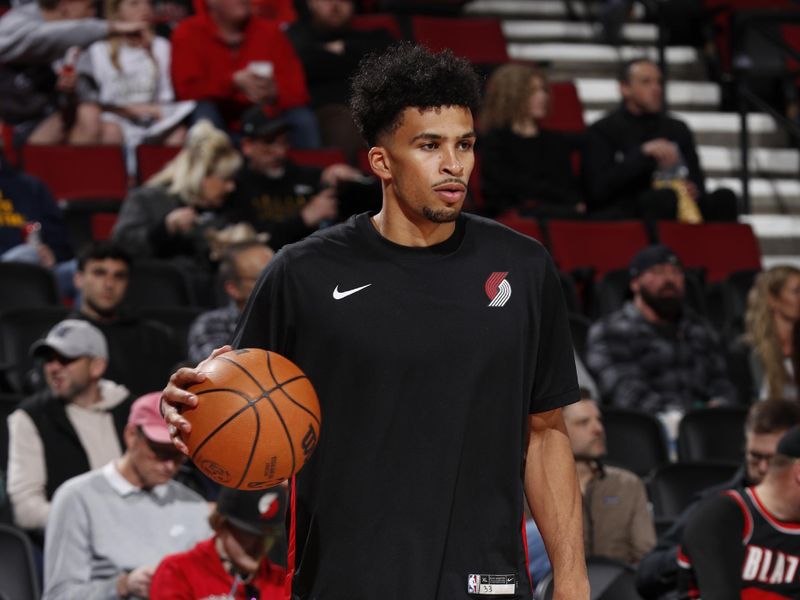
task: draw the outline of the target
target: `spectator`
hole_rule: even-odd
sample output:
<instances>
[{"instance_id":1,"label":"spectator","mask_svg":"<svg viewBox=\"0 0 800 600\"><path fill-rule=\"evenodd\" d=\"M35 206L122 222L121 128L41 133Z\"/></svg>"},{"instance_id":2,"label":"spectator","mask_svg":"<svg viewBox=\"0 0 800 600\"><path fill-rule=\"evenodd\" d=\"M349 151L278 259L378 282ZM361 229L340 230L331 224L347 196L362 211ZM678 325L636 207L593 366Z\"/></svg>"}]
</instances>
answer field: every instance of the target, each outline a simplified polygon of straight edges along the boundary
<instances>
[{"instance_id":1,"label":"spectator","mask_svg":"<svg viewBox=\"0 0 800 600\"><path fill-rule=\"evenodd\" d=\"M323 145L342 149L351 165L355 163L358 151L364 148L364 143L353 120L348 104L350 91L349 82L361 59L367 54L383 52L394 40L385 29L359 31L352 28L352 19L355 12L355 0L303 0L307 14L289 27L287 33L303 66L311 99L311 105L315 112Z\"/></svg>"},{"instance_id":2,"label":"spectator","mask_svg":"<svg viewBox=\"0 0 800 600\"><path fill-rule=\"evenodd\" d=\"M621 218L674 219L691 222L705 220L734 220L736 216L736 198L730 190L720 189L710 194L706 192L704 176L700 166L692 133L685 123L663 113L662 75L658 66L648 59L636 59L626 63L621 71L620 88L623 100L622 105L589 127L582 164L589 202L589 212L595 216Z\"/></svg>"},{"instance_id":3,"label":"spectator","mask_svg":"<svg viewBox=\"0 0 800 600\"><path fill-rule=\"evenodd\" d=\"M774 399L756 403L750 408L745 424L745 462L731 480L703 491L658 540L656 547L641 560L637 572L637 589L643 597L652 600L666 600L673 598L677 585L678 562L677 564L678 548L690 517L699 500L718 495L721 491L732 489L742 491L747 487L760 484L766 474L770 460L775 454L779 440L791 428L800 423L800 403L783 399Z\"/></svg>"},{"instance_id":4,"label":"spectator","mask_svg":"<svg viewBox=\"0 0 800 600\"><path fill-rule=\"evenodd\" d=\"M146 29L139 38L116 38L109 41L95 42L88 50L79 70L91 79L96 88L93 96L103 109L100 141L104 144L126 145L131 173L135 172L135 147L141 143L164 143L171 146L182 146L186 131L183 122L194 108L194 101L175 103L170 76L170 44L168 40L154 35L152 29ZM153 9L150 0L106 0L106 18L123 22L153 21Z\"/></svg>"},{"instance_id":5,"label":"spectator","mask_svg":"<svg viewBox=\"0 0 800 600\"><path fill-rule=\"evenodd\" d=\"M602 459L606 453L605 433L599 409L587 390L581 389L581 401L563 408L564 418L576 465L583 502L584 543L587 557L604 557L634 566L655 545L655 531L644 485L635 474L627 470L602 464ZM550 571L549 561L538 553L544 553L544 546L537 538L528 545L534 550L530 557L532 567L536 564L536 571L531 572L533 580L537 581ZM534 522L529 522L527 526L528 534L540 538Z\"/></svg>"},{"instance_id":6,"label":"spectator","mask_svg":"<svg viewBox=\"0 0 800 600\"><path fill-rule=\"evenodd\" d=\"M53 501L53 519L45 537L45 575L43 600L61 600L67 598L148 598L152 575L160 560L168 554L189 548L210 533L206 521L208 506L202 498L181 484L172 480L184 458L171 444L167 427L159 413L159 393L151 393L138 398L133 404L124 431L125 452L122 457L90 472L69 480L58 490Z\"/></svg>"},{"instance_id":7,"label":"spectator","mask_svg":"<svg viewBox=\"0 0 800 600\"><path fill-rule=\"evenodd\" d=\"M667 246L657 245L644 249L633 258L630 265L632 299L619 310L594 324L589 331L586 350L587 366L595 374L601 393L612 405L640 409L651 413L682 412L695 407L736 402L735 389L728 377L724 352L717 335L705 321L684 304L685 282L683 269L676 255Z\"/></svg>"},{"instance_id":8,"label":"spectator","mask_svg":"<svg viewBox=\"0 0 800 600\"><path fill-rule=\"evenodd\" d=\"M800 562L800 442L800 426L795 426L780 439L775 456L770 459L767 473L759 484L742 490L728 490L707 499L694 510L687 523L678 556L679 572L679 595L690 598L697 593L705 600L728 600L734 598L770 598L776 600L800 597L800 579L797 575L797 567Z\"/></svg>"},{"instance_id":9,"label":"spectator","mask_svg":"<svg viewBox=\"0 0 800 600\"><path fill-rule=\"evenodd\" d=\"M799 399L800 379L800 354L796 346L800 329L800 269L786 265L773 267L759 274L748 296L748 307L746 315L747 342L751 349L751 363L756 394L761 398L776 397Z\"/></svg>"},{"instance_id":10,"label":"spectator","mask_svg":"<svg viewBox=\"0 0 800 600\"><path fill-rule=\"evenodd\" d=\"M21 146L25 143L38 144L74 143L79 144L95 143L99 140L100 110L96 103L78 103L76 93L77 76L74 67L80 50L101 39L120 36L138 36L147 25L142 22L107 21L95 18L94 0L39 0L12 9L0 19L0 88L3 92L0 102L0 118L14 125L14 146Z\"/></svg>"},{"instance_id":11,"label":"spectator","mask_svg":"<svg viewBox=\"0 0 800 600\"><path fill-rule=\"evenodd\" d=\"M9 441L8 489L16 524L22 528L41 532L48 522L53 494L60 484L70 478L100 466L122 454L122 432L129 409L129 391L123 386L102 378L108 363L108 352L105 338L97 328L84 321L67 319L54 326L44 338L34 343L31 350L34 355L43 359L47 389L28 398L8 417Z\"/></svg>"},{"instance_id":12,"label":"spectator","mask_svg":"<svg viewBox=\"0 0 800 600\"><path fill-rule=\"evenodd\" d=\"M150 600L190 600L202 598L213 598L276 600L284 598L285 570L268 559L267 554L274 541L283 534L286 493L281 487L263 491L241 491L228 488L221 491L216 507L209 520L215 535L210 539L199 543L190 551L165 557L154 573Z\"/></svg>"},{"instance_id":13,"label":"spectator","mask_svg":"<svg viewBox=\"0 0 800 600\"><path fill-rule=\"evenodd\" d=\"M252 15L250 0L205 0L198 0L197 7L203 11L183 21L175 30L172 37L173 51L172 76L177 98L202 101L197 110L197 117L210 119L219 129L233 129L242 113L251 104L261 105L268 116L281 115L293 125L292 145L299 148L314 148L320 145L317 125L313 114L307 106L309 99L302 67L287 37L281 30L278 23Z\"/></svg>"},{"instance_id":14,"label":"spectator","mask_svg":"<svg viewBox=\"0 0 800 600\"><path fill-rule=\"evenodd\" d=\"M219 267L219 276L223 283L225 292L231 301L226 306L206 312L198 316L190 328L188 336L188 358L191 363L195 364L205 359L214 349L230 343L235 327L259 276L275 253L267 246L255 240L231 245L227 250Z\"/></svg>"},{"instance_id":15,"label":"spectator","mask_svg":"<svg viewBox=\"0 0 800 600\"><path fill-rule=\"evenodd\" d=\"M242 150L247 160L246 164L237 175L235 192L228 200L228 209L232 215L230 219L252 223L258 230L270 233L269 244L276 251L286 244L298 241L316 230L322 225L334 222L347 214L340 210L340 196L348 195L352 208L359 198L370 193L374 189L363 184L368 180L356 169L344 164L336 164L323 169L296 165L287 156L290 147L288 135L289 123L281 118L269 119L257 107L246 112L243 119Z\"/></svg>"},{"instance_id":16,"label":"spectator","mask_svg":"<svg viewBox=\"0 0 800 600\"><path fill-rule=\"evenodd\" d=\"M130 255L112 242L97 242L85 247L78 260L78 271L74 277L76 287L80 292L79 304L70 317L89 321L105 335L109 349L108 377L123 384L135 395L162 386L169 377L172 367L183 358L179 343L169 329L163 324L136 316L126 309L123 303L128 288L131 263Z\"/></svg>"},{"instance_id":17,"label":"spectator","mask_svg":"<svg viewBox=\"0 0 800 600\"><path fill-rule=\"evenodd\" d=\"M550 111L550 94L548 82L543 74L529 65L509 64L497 68L489 79L484 105L479 120L483 135L480 140L481 176L481 189L486 205L483 210L490 216L496 216L509 209L517 209L535 215L558 217L572 217L585 213L586 207L577 184L572 165L572 152L578 149L582 139L564 133L542 129L539 123Z\"/></svg>"},{"instance_id":18,"label":"spectator","mask_svg":"<svg viewBox=\"0 0 800 600\"><path fill-rule=\"evenodd\" d=\"M192 269L202 268L207 271L210 266L206 230L218 228L222 225L218 212L227 196L234 188L233 176L241 164L241 158L226 135L206 121L201 121L192 127L181 152L163 169L141 187L133 191L124 202L112 234L112 239L134 256L170 259L181 263Z\"/></svg>"},{"instance_id":19,"label":"spectator","mask_svg":"<svg viewBox=\"0 0 800 600\"><path fill-rule=\"evenodd\" d=\"M67 228L63 216L52 195L43 182L36 178L9 167L5 161L0 157L0 260L5 261L29 262L52 268L58 263L68 260L72 255L72 249Z\"/></svg>"}]
</instances>

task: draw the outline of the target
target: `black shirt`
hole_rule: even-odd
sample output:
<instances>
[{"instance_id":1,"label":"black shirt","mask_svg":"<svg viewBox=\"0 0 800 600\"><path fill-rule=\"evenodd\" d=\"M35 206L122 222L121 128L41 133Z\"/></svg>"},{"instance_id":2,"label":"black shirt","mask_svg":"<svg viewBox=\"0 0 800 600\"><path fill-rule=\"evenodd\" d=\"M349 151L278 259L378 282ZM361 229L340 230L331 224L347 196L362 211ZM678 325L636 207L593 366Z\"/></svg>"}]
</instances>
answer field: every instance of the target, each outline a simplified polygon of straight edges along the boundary
<instances>
[{"instance_id":1,"label":"black shirt","mask_svg":"<svg viewBox=\"0 0 800 600\"><path fill-rule=\"evenodd\" d=\"M553 262L539 243L486 219L462 214L453 235L441 244L423 248L401 247L380 236L365 213L283 249L268 266L251 297L233 340L236 347L261 347L281 353L300 365L316 388L321 403L322 423L318 448L297 479L296 516L297 569L293 592L301 599L393 600L475 598L467 593L470 575L510 575L513 598L531 598L523 539L523 468L529 414L554 409L579 399L565 306Z\"/></svg>"}]
</instances>

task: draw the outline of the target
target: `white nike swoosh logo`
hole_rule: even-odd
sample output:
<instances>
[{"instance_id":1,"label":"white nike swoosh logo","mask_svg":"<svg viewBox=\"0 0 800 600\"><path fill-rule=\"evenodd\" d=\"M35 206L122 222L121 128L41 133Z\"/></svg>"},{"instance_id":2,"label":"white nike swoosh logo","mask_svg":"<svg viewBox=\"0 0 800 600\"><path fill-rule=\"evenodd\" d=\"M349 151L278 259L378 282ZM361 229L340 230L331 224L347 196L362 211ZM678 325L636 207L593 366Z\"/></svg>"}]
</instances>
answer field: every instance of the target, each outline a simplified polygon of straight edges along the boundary
<instances>
[{"instance_id":1,"label":"white nike swoosh logo","mask_svg":"<svg viewBox=\"0 0 800 600\"><path fill-rule=\"evenodd\" d=\"M363 286L348 290L340 292L337 285L333 292L333 297L335 300L339 300L356 293L372 285L371 283Z\"/></svg>"}]
</instances>

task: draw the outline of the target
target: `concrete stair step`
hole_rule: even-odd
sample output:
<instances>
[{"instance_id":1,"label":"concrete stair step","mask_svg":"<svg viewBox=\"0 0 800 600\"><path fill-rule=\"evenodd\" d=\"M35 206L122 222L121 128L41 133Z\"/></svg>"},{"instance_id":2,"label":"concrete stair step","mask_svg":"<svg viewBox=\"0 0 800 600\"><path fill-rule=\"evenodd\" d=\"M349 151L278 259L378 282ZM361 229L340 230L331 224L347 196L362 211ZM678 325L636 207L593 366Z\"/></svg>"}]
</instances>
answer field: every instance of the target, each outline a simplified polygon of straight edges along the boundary
<instances>
[{"instance_id":1,"label":"concrete stair step","mask_svg":"<svg viewBox=\"0 0 800 600\"><path fill-rule=\"evenodd\" d=\"M600 29L599 24L582 22L542 20L503 20L502 27L507 41L522 42L541 42L546 41L579 42L593 42L599 39ZM638 44L656 44L658 39L658 30L656 25L645 23L635 23L622 26L622 37L625 41Z\"/></svg>"},{"instance_id":2,"label":"concrete stair step","mask_svg":"<svg viewBox=\"0 0 800 600\"><path fill-rule=\"evenodd\" d=\"M475 0L464 6L463 11L464 15L479 16L489 16L503 18L527 18L554 19L569 18L569 13L567 9L567 1L563 0ZM568 0L571 5L576 16L580 18L594 17L603 6L603 2L595 1L588 3L588 13L587 4L584 0ZM632 20L641 20L645 13L643 6L637 2L633 8Z\"/></svg>"},{"instance_id":3,"label":"concrete stair step","mask_svg":"<svg viewBox=\"0 0 800 600\"><path fill-rule=\"evenodd\" d=\"M800 216L788 215L766 215L753 214L740 216L740 221L748 223L752 226L757 237L762 251L763 266L767 268L776 264L794 264L800 266Z\"/></svg>"},{"instance_id":4,"label":"concrete stair step","mask_svg":"<svg viewBox=\"0 0 800 600\"><path fill-rule=\"evenodd\" d=\"M772 179L758 177L750 180L749 185L752 214L781 214L800 215L800 181L793 179L778 178ZM709 192L721 188L726 188L730 189L740 196L742 191L741 179L737 177L706 177L706 186Z\"/></svg>"},{"instance_id":5,"label":"concrete stair step","mask_svg":"<svg viewBox=\"0 0 800 600\"><path fill-rule=\"evenodd\" d=\"M796 176L800 171L800 152L793 149L761 148L753 148L750 154L749 161L751 176L756 177L760 175L773 176ZM738 176L741 162L739 149L735 147L709 146L699 146L698 150L701 166L707 176L728 175Z\"/></svg>"},{"instance_id":6,"label":"concrete stair step","mask_svg":"<svg viewBox=\"0 0 800 600\"><path fill-rule=\"evenodd\" d=\"M714 146L739 146L740 121L739 115L735 113L708 111L696 111L678 110L671 113L675 116L684 121L692 131L699 145ZM749 113L748 118L748 125L750 133L750 143L752 147L783 147L787 145L787 137L770 116L764 113ZM607 112L603 110L584 110L584 119L588 125L602 117Z\"/></svg>"},{"instance_id":7,"label":"concrete stair step","mask_svg":"<svg viewBox=\"0 0 800 600\"><path fill-rule=\"evenodd\" d=\"M674 110L680 108L694 110L708 109L713 110L718 107L721 99L721 91L718 84L709 82L670 80L667 85L667 99L670 107ZM578 78L574 80L581 100L585 108L607 110L618 105L621 99L617 78Z\"/></svg>"},{"instance_id":8,"label":"concrete stair step","mask_svg":"<svg viewBox=\"0 0 800 600\"><path fill-rule=\"evenodd\" d=\"M625 45L618 47L603 44L589 43L584 44L568 43L532 43L510 42L507 47L509 56L515 60L538 62L547 64L549 73L554 77L558 76L581 77L616 76L620 63L633 58L646 56L653 60L658 60L657 49L651 46L635 46ZM670 71L670 77L681 79L703 79L704 69L697 50L691 47L677 46L667 48L666 57Z\"/></svg>"}]
</instances>

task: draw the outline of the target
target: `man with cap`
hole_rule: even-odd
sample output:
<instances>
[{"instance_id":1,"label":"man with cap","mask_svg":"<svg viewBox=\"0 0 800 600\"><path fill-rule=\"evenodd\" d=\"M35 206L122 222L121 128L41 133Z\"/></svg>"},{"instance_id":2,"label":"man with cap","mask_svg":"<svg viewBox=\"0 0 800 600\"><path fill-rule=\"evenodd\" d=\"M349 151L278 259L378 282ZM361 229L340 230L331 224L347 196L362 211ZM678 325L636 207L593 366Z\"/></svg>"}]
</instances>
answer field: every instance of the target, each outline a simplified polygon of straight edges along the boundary
<instances>
[{"instance_id":1,"label":"man with cap","mask_svg":"<svg viewBox=\"0 0 800 600\"><path fill-rule=\"evenodd\" d=\"M130 406L128 389L121 385L102 378L108 363L107 343L102 333L93 325L83 320L67 319L55 325L44 338L35 342L30 351L42 361L47 388L29 397L8 417L9 439L8 488L16 523L19 527L40 532L45 528L56 488L70 478L103 465L122 454L124 428Z\"/></svg>"},{"instance_id":2,"label":"man with cap","mask_svg":"<svg viewBox=\"0 0 800 600\"><path fill-rule=\"evenodd\" d=\"M318 229L322 224L336 221L340 215L337 188L345 182L353 182L357 185L366 178L356 169L343 163L332 164L324 169L297 165L287 157L290 147L288 136L290 124L281 117L270 118L257 105L243 115L241 149L247 160L236 179L236 189L225 205L235 214L234 220L250 222L259 230L270 233L269 245L276 251L285 244L298 241Z\"/></svg>"},{"instance_id":3,"label":"man with cap","mask_svg":"<svg viewBox=\"0 0 800 600\"><path fill-rule=\"evenodd\" d=\"M776 455L771 459L767 473L760 484L741 490L728 490L708 499L693 512L685 530L678 556L680 597L708 600L753 599L776 600L800 597L800 477L800 426L794 426L778 442Z\"/></svg>"},{"instance_id":4,"label":"man with cap","mask_svg":"<svg viewBox=\"0 0 800 600\"><path fill-rule=\"evenodd\" d=\"M166 557L156 570L150 591L150 600L188 600L212 598L276 600L284 598L285 569L272 563L267 557L270 547L283 530L286 505L286 493L282 485L271 489L256 491L242 491L226 488L219 494L217 507L208 520L216 533L212 538L199 543L190 551Z\"/></svg>"},{"instance_id":5,"label":"man with cap","mask_svg":"<svg viewBox=\"0 0 800 600\"><path fill-rule=\"evenodd\" d=\"M632 300L590 328L587 341L587 365L596 376L601 395L613 405L644 410L652 413L683 412L694 407L736 402L735 389L728 376L724 353L718 337L709 324L685 305L685 274L679 260L671 249L663 245L653 245L639 252L630 263Z\"/></svg>"},{"instance_id":6,"label":"man with cap","mask_svg":"<svg viewBox=\"0 0 800 600\"><path fill-rule=\"evenodd\" d=\"M46 533L45 546L44 600L59 600L67 598L148 598L153 573L160 560L168 554L187 549L210 534L207 523L208 505L200 496L173 479L185 457L171 445L167 428L159 414L159 393L148 393L133 402L124 432L125 454L102 467L69 480L59 488L53 500L51 521Z\"/></svg>"}]
</instances>

